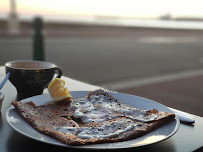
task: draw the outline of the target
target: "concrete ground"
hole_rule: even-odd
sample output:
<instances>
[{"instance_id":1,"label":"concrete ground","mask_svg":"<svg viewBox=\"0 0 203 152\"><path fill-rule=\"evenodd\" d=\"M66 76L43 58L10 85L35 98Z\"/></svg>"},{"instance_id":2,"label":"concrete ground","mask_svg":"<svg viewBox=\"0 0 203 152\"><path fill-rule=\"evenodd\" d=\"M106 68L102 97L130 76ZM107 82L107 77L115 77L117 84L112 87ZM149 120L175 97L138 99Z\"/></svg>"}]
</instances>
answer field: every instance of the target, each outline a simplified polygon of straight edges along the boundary
<instances>
[{"instance_id":1,"label":"concrete ground","mask_svg":"<svg viewBox=\"0 0 203 152\"><path fill-rule=\"evenodd\" d=\"M117 89L116 91L120 92L139 96L147 98L161 103L167 106L171 107L197 115L202 116L203 116L203 91L202 87L203 79L203 74L200 74L196 75L185 77L174 79L168 80L152 83L141 85L136 86L122 89Z\"/></svg>"}]
</instances>

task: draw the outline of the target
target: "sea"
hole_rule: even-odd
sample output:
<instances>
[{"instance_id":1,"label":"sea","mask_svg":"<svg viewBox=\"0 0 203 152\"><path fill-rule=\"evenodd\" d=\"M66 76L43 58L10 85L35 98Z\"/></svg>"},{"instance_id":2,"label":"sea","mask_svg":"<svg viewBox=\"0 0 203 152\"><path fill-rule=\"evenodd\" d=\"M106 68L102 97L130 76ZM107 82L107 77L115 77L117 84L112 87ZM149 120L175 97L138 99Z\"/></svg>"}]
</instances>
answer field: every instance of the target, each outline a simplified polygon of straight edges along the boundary
<instances>
[{"instance_id":1,"label":"sea","mask_svg":"<svg viewBox=\"0 0 203 152\"><path fill-rule=\"evenodd\" d=\"M74 17L62 18L46 18L44 19L48 21L63 22L69 22L85 24L92 24L101 25L116 26L135 27L143 27L156 28L179 29L198 30L203 30L203 20L184 20L166 19L162 19L158 18L152 19L144 19L130 18L110 17L105 17L107 16L102 17L94 16L84 17L80 17L72 16Z\"/></svg>"}]
</instances>

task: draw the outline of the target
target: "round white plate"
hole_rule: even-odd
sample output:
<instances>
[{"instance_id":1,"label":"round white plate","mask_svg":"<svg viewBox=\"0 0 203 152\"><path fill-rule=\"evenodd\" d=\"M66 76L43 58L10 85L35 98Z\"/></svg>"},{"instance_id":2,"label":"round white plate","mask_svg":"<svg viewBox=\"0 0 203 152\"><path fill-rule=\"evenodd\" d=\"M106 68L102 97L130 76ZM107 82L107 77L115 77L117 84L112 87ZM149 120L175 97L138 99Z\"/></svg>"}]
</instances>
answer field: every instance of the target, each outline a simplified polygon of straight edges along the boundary
<instances>
[{"instance_id":1,"label":"round white plate","mask_svg":"<svg viewBox=\"0 0 203 152\"><path fill-rule=\"evenodd\" d=\"M22 119L13 106L11 106L7 109L6 114L6 119L8 123L13 129L21 134L38 141L55 145L60 146L75 148L92 149L116 149L127 148L143 146L156 143L164 140L170 137L176 133L179 127L180 123L178 117L176 116L174 120L155 130L141 137L126 141L112 143L98 144L79 146L72 146L64 144L61 142L51 137L46 135L39 132L33 128L26 122ZM143 110L152 109L156 109L160 111L168 112L173 113L172 111L165 106L161 104L151 100L144 98L132 95L125 94L119 93L109 93L114 97L118 99L118 100L122 102ZM52 100L49 94L44 94L46 95L41 95L32 97L22 100L22 102L25 102L32 101L37 105L41 105L49 103ZM70 93L74 99L86 96L88 92L89 91L70 91Z\"/></svg>"}]
</instances>

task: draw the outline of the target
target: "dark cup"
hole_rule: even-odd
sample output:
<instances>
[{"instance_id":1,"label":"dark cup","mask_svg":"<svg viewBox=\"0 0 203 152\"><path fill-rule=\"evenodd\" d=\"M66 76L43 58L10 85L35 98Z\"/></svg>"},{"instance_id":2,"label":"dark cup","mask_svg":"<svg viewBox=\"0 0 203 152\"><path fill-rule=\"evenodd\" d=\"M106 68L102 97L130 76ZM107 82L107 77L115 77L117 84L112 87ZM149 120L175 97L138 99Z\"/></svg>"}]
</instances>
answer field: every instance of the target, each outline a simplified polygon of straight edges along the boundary
<instances>
[{"instance_id":1,"label":"dark cup","mask_svg":"<svg viewBox=\"0 0 203 152\"><path fill-rule=\"evenodd\" d=\"M14 61L8 62L5 65L6 69L6 73L10 72L10 76L9 79L12 84L16 87L18 93L17 96L17 100L20 100L29 97L42 94L43 91L49 84L53 79L56 72L59 74L55 77L60 78L62 74L62 71L54 64L46 62L29 60L18 60Z\"/></svg>"}]
</instances>

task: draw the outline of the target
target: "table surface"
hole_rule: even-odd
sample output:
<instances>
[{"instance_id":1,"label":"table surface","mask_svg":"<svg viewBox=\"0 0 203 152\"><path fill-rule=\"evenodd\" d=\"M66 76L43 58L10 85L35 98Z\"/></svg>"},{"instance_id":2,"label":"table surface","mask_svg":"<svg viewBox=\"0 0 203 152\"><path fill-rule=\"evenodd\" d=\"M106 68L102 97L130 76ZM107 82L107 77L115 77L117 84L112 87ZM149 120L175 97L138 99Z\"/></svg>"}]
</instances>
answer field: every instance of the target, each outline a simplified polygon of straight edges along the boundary
<instances>
[{"instance_id":1,"label":"table surface","mask_svg":"<svg viewBox=\"0 0 203 152\"><path fill-rule=\"evenodd\" d=\"M6 110L11 104L11 102L16 100L17 93L15 88L8 80L2 90L2 92L5 96L2 106L0 118L0 151L5 152L9 152L16 151L14 152L29 151L45 151L49 152L56 151L85 151L81 150L72 148L67 148L51 145L33 140L18 133L11 128L7 123L5 119L5 114ZM161 142L146 146L135 148L127 149L130 151L158 151L169 152L167 151L188 152L197 150L199 151L203 151L203 118L195 115L193 115L196 121L194 125L181 124L179 129L176 134L169 138ZM67 77L62 77L66 82L67 87L71 91L94 90L100 88L97 86L95 86L78 81L71 79ZM5 74L5 70L2 65L0 68L0 82L4 78ZM122 149L118 151L123 151L126 149ZM46 94L47 90L42 93Z\"/></svg>"}]
</instances>

